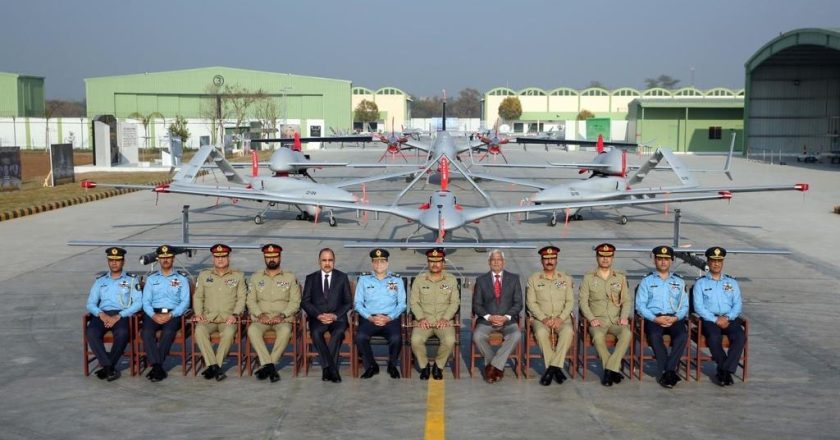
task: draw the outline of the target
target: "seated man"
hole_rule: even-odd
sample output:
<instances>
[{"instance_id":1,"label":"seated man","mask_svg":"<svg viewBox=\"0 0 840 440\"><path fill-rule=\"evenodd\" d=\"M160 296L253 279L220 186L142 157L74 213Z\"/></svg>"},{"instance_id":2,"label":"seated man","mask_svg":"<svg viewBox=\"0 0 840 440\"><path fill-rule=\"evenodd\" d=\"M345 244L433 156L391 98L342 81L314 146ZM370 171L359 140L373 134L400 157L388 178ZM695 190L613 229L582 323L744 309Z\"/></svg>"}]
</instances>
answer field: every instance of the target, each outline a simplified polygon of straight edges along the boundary
<instances>
[{"instance_id":1,"label":"seated man","mask_svg":"<svg viewBox=\"0 0 840 440\"><path fill-rule=\"evenodd\" d=\"M188 310L190 303L190 286L187 278L174 270L174 254L170 245L162 245L156 249L157 260L160 266L159 270L148 276L143 289L143 309L146 315L143 321L142 338L148 360L152 364L152 368L146 377L153 382L159 382L167 377L167 373L162 367L180 325L180 317ZM157 330L162 330L160 340L155 339Z\"/></svg>"},{"instance_id":2,"label":"seated man","mask_svg":"<svg viewBox=\"0 0 840 440\"><path fill-rule=\"evenodd\" d=\"M402 330L399 318L406 308L406 294L402 279L388 272L388 263L389 251L377 248L370 252L371 263L373 274L361 276L356 287L354 302L354 307L359 316L359 325L355 339L356 345L360 353L365 370L361 376L362 380L370 378L379 373L379 368L375 361L370 342L371 337L375 335L382 335L388 340L389 357L387 370L391 378L400 379L400 373L396 366L402 347Z\"/></svg>"},{"instance_id":3,"label":"seated man","mask_svg":"<svg viewBox=\"0 0 840 440\"><path fill-rule=\"evenodd\" d=\"M142 297L136 277L123 271L125 250L118 247L112 247L105 250L109 272L104 273L95 280L90 290L86 307L91 316L86 332L89 346L94 353L101 368L96 373L98 378L113 381L121 376L116 368L129 340L129 318L142 308ZM107 351L103 342L104 334L112 330L113 336L111 351Z\"/></svg>"},{"instance_id":4,"label":"seated man","mask_svg":"<svg viewBox=\"0 0 840 440\"><path fill-rule=\"evenodd\" d=\"M629 327L629 317L633 307L633 299L629 293L625 274L612 269L615 247L607 242L596 246L596 257L598 268L585 274L579 290L580 312L589 322L592 341L601 360L603 370L602 385L609 386L622 382L623 377L620 372L622 360L632 340L632 332ZM608 333L617 337L614 350L611 355L606 344L606 337Z\"/></svg>"},{"instance_id":5,"label":"seated man","mask_svg":"<svg viewBox=\"0 0 840 440\"><path fill-rule=\"evenodd\" d=\"M329 248L319 250L318 259L320 269L307 275L304 285L303 295L301 306L306 312L312 342L317 349L322 369L322 381L330 381L337 384L342 381L339 371L338 355L348 324L347 315L353 305L351 295L349 279L345 273L335 268L335 252ZM325 332L330 334L329 345L326 341Z\"/></svg>"},{"instance_id":6,"label":"seated man","mask_svg":"<svg viewBox=\"0 0 840 440\"><path fill-rule=\"evenodd\" d=\"M214 378L219 382L227 377L221 367L232 343L237 330L238 318L245 309L246 289L244 273L229 268L231 247L223 244L217 244L211 247L211 253L213 257L213 268L204 270L199 275L194 297L195 329L195 338L207 367L203 373L203 377L208 380ZM215 351L209 336L216 331L220 332L220 341Z\"/></svg>"},{"instance_id":7,"label":"seated man","mask_svg":"<svg viewBox=\"0 0 840 440\"><path fill-rule=\"evenodd\" d=\"M509 356L520 342L521 334L518 323L522 309L522 294L520 281L518 275L504 270L505 262L503 251L494 248L488 255L488 260L490 271L476 278L473 295L472 309L474 314L478 316L473 338L474 342L485 359L485 367L484 371L485 379L488 383L495 383L503 378L503 371ZM492 331L501 331L504 337L502 345L496 350L490 345L489 338Z\"/></svg>"},{"instance_id":8,"label":"seated man","mask_svg":"<svg viewBox=\"0 0 840 440\"><path fill-rule=\"evenodd\" d=\"M267 244L262 247L265 265L265 270L252 274L249 285L249 291L246 302L251 316L251 322L247 331L249 341L257 353L261 367L256 374L258 380L269 378L272 383L280 380L275 365L283 354L292 336L292 325L294 318L300 307L301 298L300 287L293 272L282 270L280 266L282 247L275 244ZM273 350L269 353L263 338L264 333L268 330L273 330L276 334Z\"/></svg>"},{"instance_id":9,"label":"seated man","mask_svg":"<svg viewBox=\"0 0 840 440\"><path fill-rule=\"evenodd\" d=\"M573 280L569 275L556 270L560 249L554 246L546 246L539 250L543 270L535 273L529 277L526 290L527 311L534 318L532 322L534 336L544 356L545 371L540 380L540 385L549 386L554 380L561 385L566 379L563 369L568 351L572 343L574 332L572 320L572 313L574 309ZM556 346L551 343L550 333L556 333Z\"/></svg>"},{"instance_id":10,"label":"seated man","mask_svg":"<svg viewBox=\"0 0 840 440\"><path fill-rule=\"evenodd\" d=\"M443 378L442 368L453 349L457 336L452 320L460 308L460 291L456 278L444 270L445 251L441 248L435 248L426 252L428 271L420 274L416 277L412 286L410 299L411 311L416 321L411 336L411 347L420 368L420 380L428 380L430 375L437 381ZM426 342L433 334L441 341L434 362L429 365ZM460 362L456 355L454 362Z\"/></svg>"},{"instance_id":11,"label":"seated man","mask_svg":"<svg viewBox=\"0 0 840 440\"><path fill-rule=\"evenodd\" d=\"M689 308L688 297L683 279L669 270L675 253L670 246L659 246L652 250L656 270L642 279L638 287L635 302L637 312L644 318L644 329L655 356L657 367L658 383L665 388L673 388L680 380L676 370L684 353L687 341L686 316ZM664 343L663 334L670 334L671 341L670 354Z\"/></svg>"},{"instance_id":12,"label":"seated man","mask_svg":"<svg viewBox=\"0 0 840 440\"><path fill-rule=\"evenodd\" d=\"M742 309L742 299L740 290L737 280L722 272L726 250L720 247L711 247L705 253L708 262L709 272L697 280L693 288L693 300L695 313L703 320L702 327L703 334L713 358L717 365L716 382L721 386L728 386L734 384L732 374L736 371L746 342L746 338L742 327L743 321L740 317ZM728 353L724 350L722 342L722 335L726 335L729 339L730 345Z\"/></svg>"}]
</instances>

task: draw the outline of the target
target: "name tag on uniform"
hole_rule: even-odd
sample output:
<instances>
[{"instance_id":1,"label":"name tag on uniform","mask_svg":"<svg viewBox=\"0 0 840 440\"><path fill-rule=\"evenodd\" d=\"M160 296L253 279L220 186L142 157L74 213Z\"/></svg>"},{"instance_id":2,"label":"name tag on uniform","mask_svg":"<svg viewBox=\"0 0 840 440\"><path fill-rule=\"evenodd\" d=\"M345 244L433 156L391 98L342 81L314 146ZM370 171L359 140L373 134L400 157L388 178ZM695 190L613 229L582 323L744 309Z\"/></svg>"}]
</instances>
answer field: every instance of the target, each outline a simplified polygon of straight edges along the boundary
<instances>
[{"instance_id":1,"label":"name tag on uniform","mask_svg":"<svg viewBox=\"0 0 840 440\"><path fill-rule=\"evenodd\" d=\"M285 281L277 281L276 284L277 287L284 288L288 288L290 285L290 283Z\"/></svg>"}]
</instances>

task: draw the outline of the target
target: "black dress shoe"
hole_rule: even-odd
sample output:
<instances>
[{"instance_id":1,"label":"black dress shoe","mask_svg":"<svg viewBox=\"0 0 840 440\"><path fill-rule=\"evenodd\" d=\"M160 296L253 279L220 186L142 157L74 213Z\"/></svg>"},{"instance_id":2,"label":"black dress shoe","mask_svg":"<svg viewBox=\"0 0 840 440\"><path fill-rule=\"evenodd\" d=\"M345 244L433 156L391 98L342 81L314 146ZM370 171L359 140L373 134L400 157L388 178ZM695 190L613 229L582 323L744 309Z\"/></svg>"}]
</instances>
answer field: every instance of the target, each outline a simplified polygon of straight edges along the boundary
<instances>
[{"instance_id":1,"label":"black dress shoe","mask_svg":"<svg viewBox=\"0 0 840 440\"><path fill-rule=\"evenodd\" d=\"M221 366L216 365L215 380L217 381L221 381L225 379L227 377L224 371L221 367Z\"/></svg>"},{"instance_id":2,"label":"black dress shoe","mask_svg":"<svg viewBox=\"0 0 840 440\"><path fill-rule=\"evenodd\" d=\"M558 384L562 384L567 378L560 367L553 367L555 368L554 373L554 379Z\"/></svg>"},{"instance_id":3,"label":"black dress shoe","mask_svg":"<svg viewBox=\"0 0 840 440\"><path fill-rule=\"evenodd\" d=\"M623 376L620 372L616 372L611 370L607 370L611 378L612 383L617 384L621 383L624 377Z\"/></svg>"},{"instance_id":4,"label":"black dress shoe","mask_svg":"<svg viewBox=\"0 0 840 440\"><path fill-rule=\"evenodd\" d=\"M332 369L330 372L330 380L334 383L338 383L342 382L342 379L339 372L337 368L336 369Z\"/></svg>"},{"instance_id":5,"label":"black dress shoe","mask_svg":"<svg viewBox=\"0 0 840 440\"><path fill-rule=\"evenodd\" d=\"M431 371L433 379L438 380L442 380L443 376L442 369L440 368L435 364L432 365L432 369Z\"/></svg>"},{"instance_id":6,"label":"black dress shoe","mask_svg":"<svg viewBox=\"0 0 840 440\"><path fill-rule=\"evenodd\" d=\"M98 379L103 380L107 378L108 374L107 367L103 367L96 371L95 374ZM147 373L147 378L150 377L151 371L148 375Z\"/></svg>"},{"instance_id":7,"label":"black dress shoe","mask_svg":"<svg viewBox=\"0 0 840 440\"><path fill-rule=\"evenodd\" d=\"M332 379L331 369L329 367L325 367L323 368L322 369L322 381L331 381Z\"/></svg>"},{"instance_id":8,"label":"black dress shoe","mask_svg":"<svg viewBox=\"0 0 840 440\"><path fill-rule=\"evenodd\" d=\"M121 374L121 373L112 366L113 367L108 367L109 370L106 378L108 382L111 382L116 380L120 378Z\"/></svg>"},{"instance_id":9,"label":"black dress shoe","mask_svg":"<svg viewBox=\"0 0 840 440\"><path fill-rule=\"evenodd\" d=\"M362 379L368 379L379 373L379 369L378 365L373 364L371 367L367 368L361 376Z\"/></svg>"},{"instance_id":10,"label":"black dress shoe","mask_svg":"<svg viewBox=\"0 0 840 440\"><path fill-rule=\"evenodd\" d=\"M723 370L718 370L715 375L715 383L720 386L722 387L726 386L725 374Z\"/></svg>"},{"instance_id":11,"label":"black dress shoe","mask_svg":"<svg viewBox=\"0 0 840 440\"><path fill-rule=\"evenodd\" d=\"M217 372L217 367L216 365L212 365L208 367L203 371L202 376L207 380L209 380L215 377Z\"/></svg>"},{"instance_id":12,"label":"black dress shoe","mask_svg":"<svg viewBox=\"0 0 840 440\"><path fill-rule=\"evenodd\" d=\"M268 367L268 372L267 374L270 381L270 382L274 383L280 381L280 377L278 373L274 364L269 364Z\"/></svg>"},{"instance_id":13,"label":"black dress shoe","mask_svg":"<svg viewBox=\"0 0 840 440\"><path fill-rule=\"evenodd\" d=\"M159 382L165 379L167 375L166 371L158 364L153 366L150 379L153 382Z\"/></svg>"},{"instance_id":14,"label":"black dress shoe","mask_svg":"<svg viewBox=\"0 0 840 440\"><path fill-rule=\"evenodd\" d=\"M419 375L420 380L428 380L430 376L431 370L431 366L428 364L420 370L420 377Z\"/></svg>"},{"instance_id":15,"label":"black dress shoe","mask_svg":"<svg viewBox=\"0 0 840 440\"><path fill-rule=\"evenodd\" d=\"M732 373L728 371L724 371L724 382L726 386L730 386L734 384L734 379L733 381Z\"/></svg>"},{"instance_id":16,"label":"black dress shoe","mask_svg":"<svg viewBox=\"0 0 840 440\"><path fill-rule=\"evenodd\" d=\"M554 377L554 373L555 367L552 366L547 368L541 377L539 381L540 384L544 386L549 386L552 382Z\"/></svg>"},{"instance_id":17,"label":"black dress shoe","mask_svg":"<svg viewBox=\"0 0 840 440\"><path fill-rule=\"evenodd\" d=\"M400 377L400 373L398 368L393 364L389 362L387 367L387 371L391 378L395 379L399 379Z\"/></svg>"},{"instance_id":18,"label":"black dress shoe","mask_svg":"<svg viewBox=\"0 0 840 440\"><path fill-rule=\"evenodd\" d=\"M658 380L658 383L663 387L668 389L673 388L674 384L671 382L669 372L666 372L662 374Z\"/></svg>"},{"instance_id":19,"label":"black dress shoe","mask_svg":"<svg viewBox=\"0 0 840 440\"><path fill-rule=\"evenodd\" d=\"M260 369L258 369L255 375L258 380L265 380L268 376L267 365L263 365Z\"/></svg>"},{"instance_id":20,"label":"black dress shoe","mask_svg":"<svg viewBox=\"0 0 840 440\"><path fill-rule=\"evenodd\" d=\"M613 385L613 378L610 370L605 370L601 380L601 384L608 387Z\"/></svg>"}]
</instances>

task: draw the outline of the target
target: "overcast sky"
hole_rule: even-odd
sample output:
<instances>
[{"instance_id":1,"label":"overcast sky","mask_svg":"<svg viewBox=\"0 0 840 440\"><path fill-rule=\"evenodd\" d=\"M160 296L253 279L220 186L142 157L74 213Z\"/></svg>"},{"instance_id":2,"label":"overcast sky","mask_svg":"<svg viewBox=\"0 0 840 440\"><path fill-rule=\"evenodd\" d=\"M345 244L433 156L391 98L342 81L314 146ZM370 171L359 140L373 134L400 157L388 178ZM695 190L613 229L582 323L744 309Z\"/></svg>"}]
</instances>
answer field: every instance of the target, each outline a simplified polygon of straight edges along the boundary
<instances>
[{"instance_id":1,"label":"overcast sky","mask_svg":"<svg viewBox=\"0 0 840 440\"><path fill-rule=\"evenodd\" d=\"M703 89L719 86L743 88L745 61L766 42L783 32L806 27L840 27L840 0L696 1L552 1L524 0L503 2L443 0L409 1L289 1L249 0L227 1L129 0L111 1L17 0L4 3L0 17L0 70L46 77L46 98L82 99L85 95L83 78L212 66L221 66L345 79L372 89L393 85L417 96L439 95L442 88L453 94L468 86L484 91L496 86L553 88L564 86L581 89L595 79L610 88L625 86L642 88L645 78L666 74L691 84Z\"/></svg>"}]
</instances>

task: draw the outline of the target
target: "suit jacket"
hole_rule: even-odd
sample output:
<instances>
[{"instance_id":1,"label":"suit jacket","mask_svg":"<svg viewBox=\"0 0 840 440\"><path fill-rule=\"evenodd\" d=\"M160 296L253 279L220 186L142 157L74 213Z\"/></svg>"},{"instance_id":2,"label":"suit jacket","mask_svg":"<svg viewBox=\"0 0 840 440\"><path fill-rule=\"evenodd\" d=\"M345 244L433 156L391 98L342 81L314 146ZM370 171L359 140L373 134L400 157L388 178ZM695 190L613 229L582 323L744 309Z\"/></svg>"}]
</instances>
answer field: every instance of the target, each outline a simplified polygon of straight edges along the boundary
<instances>
[{"instance_id":1,"label":"suit jacket","mask_svg":"<svg viewBox=\"0 0 840 440\"><path fill-rule=\"evenodd\" d=\"M331 272L330 281L330 290L329 295L325 297L323 291L323 281L320 270L314 272L306 276L301 304L301 306L309 317L313 319L322 313L333 313L337 315L337 319L343 321L347 319L347 313L351 310L353 303L352 299L349 279L345 273L335 269Z\"/></svg>"},{"instance_id":2,"label":"suit jacket","mask_svg":"<svg viewBox=\"0 0 840 440\"><path fill-rule=\"evenodd\" d=\"M523 305L523 299L520 279L518 275L507 271L503 271L502 278L502 285L500 301L497 305L495 300L492 273L488 272L477 277L474 287L472 306L473 313L478 316L478 323L489 324L483 317L488 314L491 315L510 315L512 320L518 322Z\"/></svg>"}]
</instances>

